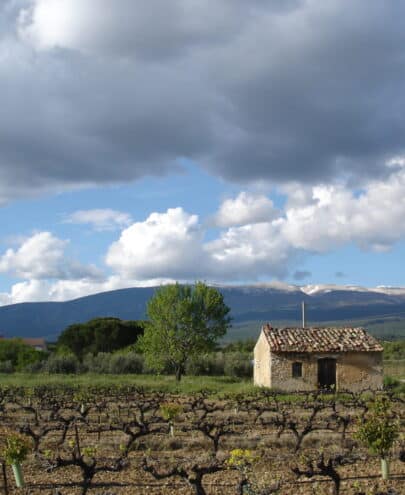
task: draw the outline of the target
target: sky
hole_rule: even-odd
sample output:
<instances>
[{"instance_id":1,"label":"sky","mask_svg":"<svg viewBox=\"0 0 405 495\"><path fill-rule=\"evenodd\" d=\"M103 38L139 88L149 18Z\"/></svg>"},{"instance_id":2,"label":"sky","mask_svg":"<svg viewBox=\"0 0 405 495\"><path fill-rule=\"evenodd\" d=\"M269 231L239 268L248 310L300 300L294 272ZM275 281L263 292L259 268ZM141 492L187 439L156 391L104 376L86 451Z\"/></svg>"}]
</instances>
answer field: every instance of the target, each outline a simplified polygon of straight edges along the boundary
<instances>
[{"instance_id":1,"label":"sky","mask_svg":"<svg viewBox=\"0 0 405 495\"><path fill-rule=\"evenodd\" d=\"M217 284L262 284L271 283L405 286L403 263L405 251L405 34L405 1L349 0L106 0L0 0L0 306L27 301L64 300L118 288L200 280Z\"/></svg>"}]
</instances>

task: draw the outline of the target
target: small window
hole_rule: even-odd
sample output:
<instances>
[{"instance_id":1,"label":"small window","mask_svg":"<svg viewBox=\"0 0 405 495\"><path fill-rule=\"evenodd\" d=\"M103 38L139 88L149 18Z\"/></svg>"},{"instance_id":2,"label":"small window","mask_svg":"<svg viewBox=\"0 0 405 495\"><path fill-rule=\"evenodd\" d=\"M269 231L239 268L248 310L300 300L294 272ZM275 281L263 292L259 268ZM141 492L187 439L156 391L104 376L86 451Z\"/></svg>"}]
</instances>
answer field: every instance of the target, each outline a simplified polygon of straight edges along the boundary
<instances>
[{"instance_id":1,"label":"small window","mask_svg":"<svg viewBox=\"0 0 405 495\"><path fill-rule=\"evenodd\" d=\"M302 363L300 362L294 362L292 365L292 375L295 379L296 378L302 377Z\"/></svg>"}]
</instances>

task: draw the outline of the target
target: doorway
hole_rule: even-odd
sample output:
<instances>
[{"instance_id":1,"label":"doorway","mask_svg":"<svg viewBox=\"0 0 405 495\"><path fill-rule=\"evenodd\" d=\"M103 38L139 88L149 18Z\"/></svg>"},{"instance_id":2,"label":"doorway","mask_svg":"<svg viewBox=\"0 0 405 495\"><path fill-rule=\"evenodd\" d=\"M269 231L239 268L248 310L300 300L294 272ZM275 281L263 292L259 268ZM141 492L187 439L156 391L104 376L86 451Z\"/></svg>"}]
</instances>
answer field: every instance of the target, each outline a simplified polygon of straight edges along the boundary
<instances>
[{"instance_id":1,"label":"doorway","mask_svg":"<svg viewBox=\"0 0 405 495\"><path fill-rule=\"evenodd\" d=\"M332 358L324 358L318 360L318 384L319 388L328 390L335 389L336 391L336 360Z\"/></svg>"}]
</instances>

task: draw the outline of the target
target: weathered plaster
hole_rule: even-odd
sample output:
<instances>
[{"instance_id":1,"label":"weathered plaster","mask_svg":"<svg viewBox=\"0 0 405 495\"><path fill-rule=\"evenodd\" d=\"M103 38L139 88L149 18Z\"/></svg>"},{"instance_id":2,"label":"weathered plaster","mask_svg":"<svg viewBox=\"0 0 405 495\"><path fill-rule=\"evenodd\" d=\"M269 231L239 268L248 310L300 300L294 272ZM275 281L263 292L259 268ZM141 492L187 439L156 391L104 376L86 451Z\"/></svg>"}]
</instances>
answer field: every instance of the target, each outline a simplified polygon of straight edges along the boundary
<instances>
[{"instance_id":1,"label":"weathered plaster","mask_svg":"<svg viewBox=\"0 0 405 495\"><path fill-rule=\"evenodd\" d=\"M270 387L272 386L271 379L270 366L271 360L270 349L266 337L262 331L257 342L254 349L254 384L258 386L265 386Z\"/></svg>"},{"instance_id":2,"label":"weathered plaster","mask_svg":"<svg viewBox=\"0 0 405 495\"><path fill-rule=\"evenodd\" d=\"M381 389L383 385L383 359L382 352L349 352L344 354L338 359L337 366L337 382L338 389L343 390L360 391L368 388L375 389Z\"/></svg>"}]
</instances>

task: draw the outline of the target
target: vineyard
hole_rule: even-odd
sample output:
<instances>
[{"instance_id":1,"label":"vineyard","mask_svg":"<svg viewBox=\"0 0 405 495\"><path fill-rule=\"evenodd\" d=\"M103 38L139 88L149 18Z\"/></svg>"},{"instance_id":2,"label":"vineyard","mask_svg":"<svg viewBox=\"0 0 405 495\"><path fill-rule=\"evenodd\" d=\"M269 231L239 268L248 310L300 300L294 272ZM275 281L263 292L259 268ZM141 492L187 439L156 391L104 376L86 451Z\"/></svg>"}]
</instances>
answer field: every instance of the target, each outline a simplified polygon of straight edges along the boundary
<instances>
[{"instance_id":1,"label":"vineyard","mask_svg":"<svg viewBox=\"0 0 405 495\"><path fill-rule=\"evenodd\" d=\"M312 494L385 495L405 494L405 414L404 397L390 393L373 393L329 395L318 393L293 394L288 396L267 390L245 395L216 396L204 391L189 395L147 391L136 387L97 387L77 388L44 386L33 388L12 387L0 389L0 409L1 419L0 444L3 454L8 440L14 437L29 444L29 453L22 464L26 488L16 488L11 466L1 459L3 469L0 475L0 493L11 494L17 493L54 495L195 494L246 494L250 495L281 494L308 495ZM390 407L390 421L397 426L399 433L391 450L390 467L391 477L387 480L381 480L379 457L368 450L358 437L357 431L369 413L371 404L383 396Z\"/></svg>"}]
</instances>

